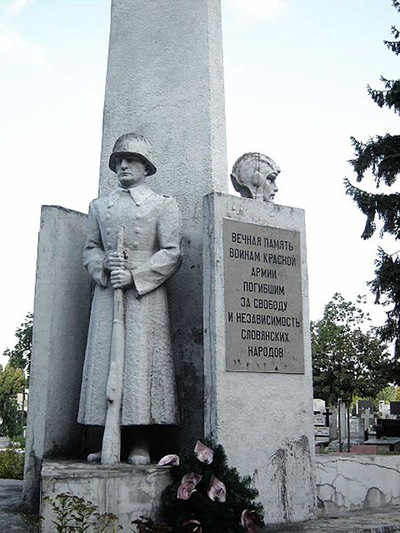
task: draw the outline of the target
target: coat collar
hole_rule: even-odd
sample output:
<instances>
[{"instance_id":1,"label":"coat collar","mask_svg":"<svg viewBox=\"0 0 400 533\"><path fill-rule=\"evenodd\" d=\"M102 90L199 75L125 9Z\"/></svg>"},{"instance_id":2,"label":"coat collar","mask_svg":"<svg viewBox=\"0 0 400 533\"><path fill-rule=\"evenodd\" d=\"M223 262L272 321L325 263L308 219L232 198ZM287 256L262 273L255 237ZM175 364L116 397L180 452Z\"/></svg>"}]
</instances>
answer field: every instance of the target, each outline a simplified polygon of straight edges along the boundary
<instances>
[{"instance_id":1,"label":"coat collar","mask_svg":"<svg viewBox=\"0 0 400 533\"><path fill-rule=\"evenodd\" d=\"M132 198L137 206L139 206L149 198L154 192L145 184L143 184L133 188L127 190L120 187L118 187L112 191L108 198L108 207L110 207L124 194L129 194Z\"/></svg>"}]
</instances>

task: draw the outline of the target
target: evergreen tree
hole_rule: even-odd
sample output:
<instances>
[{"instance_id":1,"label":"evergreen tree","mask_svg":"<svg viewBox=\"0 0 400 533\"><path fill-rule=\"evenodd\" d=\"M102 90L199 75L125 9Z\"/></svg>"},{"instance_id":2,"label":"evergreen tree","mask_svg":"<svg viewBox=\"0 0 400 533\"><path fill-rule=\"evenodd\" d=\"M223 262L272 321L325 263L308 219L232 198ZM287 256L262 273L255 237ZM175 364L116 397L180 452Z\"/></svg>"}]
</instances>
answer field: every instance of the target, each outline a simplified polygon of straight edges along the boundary
<instances>
[{"instance_id":1,"label":"evergreen tree","mask_svg":"<svg viewBox=\"0 0 400 533\"><path fill-rule=\"evenodd\" d=\"M396 183L400 170L400 135L387 135L371 137L366 143L351 138L355 153L355 158L350 161L357 176L357 182L361 182L367 172L371 173L377 189L383 184L390 187ZM378 330L383 341L395 341L395 357L400 360L400 259L396 254L390 255L380 248L376 260L375 278L369 284L376 298L376 303L380 302L389 307L385 324ZM368 239L373 235L376 229L376 218L380 219L383 223L381 234L392 235L396 240L400 240L400 194L396 192L391 194L377 193L369 193L354 186L349 181L345 179L346 191L353 199L366 218L366 224L361 238ZM382 77L383 90L376 90L368 86L368 93L378 106L391 108L395 113L400 114L400 80L388 80ZM384 41L389 50L398 55L400 54L400 31L392 25L392 33L393 39ZM393 7L400 13L400 0L392 0ZM400 382L400 371L396 380Z\"/></svg>"}]
</instances>

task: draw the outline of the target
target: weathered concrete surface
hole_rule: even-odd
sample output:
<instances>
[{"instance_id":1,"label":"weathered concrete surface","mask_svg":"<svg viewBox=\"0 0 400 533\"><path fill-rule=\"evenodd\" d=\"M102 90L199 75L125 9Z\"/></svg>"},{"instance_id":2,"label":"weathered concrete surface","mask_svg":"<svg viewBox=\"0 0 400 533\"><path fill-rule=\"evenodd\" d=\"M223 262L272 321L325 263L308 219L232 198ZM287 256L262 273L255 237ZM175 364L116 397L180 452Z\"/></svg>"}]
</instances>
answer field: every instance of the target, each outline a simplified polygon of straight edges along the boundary
<instances>
[{"instance_id":1,"label":"weathered concrete surface","mask_svg":"<svg viewBox=\"0 0 400 533\"><path fill-rule=\"evenodd\" d=\"M305 520L312 516L315 505L313 406L311 363L311 353L308 306L308 290L304 212L298 209L221 194L210 194L204 200L204 299L205 337L206 433L224 445L230 462L243 474L250 475L259 491L261 500L271 523L287 523ZM304 374L259 373L249 372L226 372L225 367L225 330L223 240L223 218L260 225L300 231L302 295L304 354Z\"/></svg>"},{"instance_id":2,"label":"weathered concrete surface","mask_svg":"<svg viewBox=\"0 0 400 533\"><path fill-rule=\"evenodd\" d=\"M316 475L318 506L319 512L324 514L341 513L349 510L379 507L386 505L400 505L400 456L382 456L372 455L368 456L342 455L331 455L327 456L319 455L316 459Z\"/></svg>"},{"instance_id":3,"label":"weathered concrete surface","mask_svg":"<svg viewBox=\"0 0 400 533\"><path fill-rule=\"evenodd\" d=\"M158 170L156 175L148 178L149 186L157 192L169 194L176 198L182 210L184 234L183 251L184 263L175 277L167 282L173 345L182 422L179 443L193 445L193 439L201 437L203 430L203 358L202 245L202 196L213 191L226 191L228 182L225 125L220 0L112 0L110 44L104 110L100 186L100 195L106 194L115 183L115 176L108 168L108 160L113 144L119 135L132 131L142 134L151 141L155 152L154 163Z\"/></svg>"},{"instance_id":4,"label":"weathered concrete surface","mask_svg":"<svg viewBox=\"0 0 400 533\"><path fill-rule=\"evenodd\" d=\"M166 467L144 466L140 467L121 464L111 467L85 463L52 461L48 461L43 463L42 476L42 492L41 515L43 516L42 533L53 533L54 529L53 523L54 513L48 501L43 499L47 497L54 498L59 494L68 492L76 496L85 498L96 506L100 514L111 513L119 517L119 522L126 532L131 531L130 525L132 521L142 516L155 520L159 518L161 503L161 495L164 489L171 483L170 468Z\"/></svg>"},{"instance_id":5,"label":"weathered concrete surface","mask_svg":"<svg viewBox=\"0 0 400 533\"><path fill-rule=\"evenodd\" d=\"M82 263L82 254L86 225L86 215L56 206L42 206L42 212L38 248L34 314L33 337L26 447L24 501L28 508L34 510L38 510L40 473L42 459L46 457L65 454L70 457L80 449L82 427L77 424L77 415L82 367L85 349L90 303L90 281Z\"/></svg>"},{"instance_id":6,"label":"weathered concrete surface","mask_svg":"<svg viewBox=\"0 0 400 533\"><path fill-rule=\"evenodd\" d=\"M142 134L151 141L155 152L154 163L158 170L157 175L150 179L156 188L175 196L198 201L203 194L216 190L222 191L227 189L225 115L220 0L147 0L112 0L111 27L104 111L100 185L100 195L104 194L116 184L116 177L107 166L114 142L121 134L133 131ZM201 217L201 203L197 215Z\"/></svg>"}]
</instances>

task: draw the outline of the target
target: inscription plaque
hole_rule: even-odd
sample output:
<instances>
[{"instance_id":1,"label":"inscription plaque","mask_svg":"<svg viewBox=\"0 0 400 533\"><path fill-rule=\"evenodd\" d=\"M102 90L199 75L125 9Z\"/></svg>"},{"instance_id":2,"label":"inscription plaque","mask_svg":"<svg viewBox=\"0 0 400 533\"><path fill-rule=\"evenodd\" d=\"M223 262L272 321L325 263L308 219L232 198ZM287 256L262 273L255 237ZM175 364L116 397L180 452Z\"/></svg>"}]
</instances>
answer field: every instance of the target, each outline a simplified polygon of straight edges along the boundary
<instances>
[{"instance_id":1,"label":"inscription plaque","mask_svg":"<svg viewBox=\"0 0 400 533\"><path fill-rule=\"evenodd\" d=\"M223 224L224 271L226 342L226 370L233 371L290 373L304 373L304 352L301 273L300 232L224 219Z\"/></svg>"}]
</instances>

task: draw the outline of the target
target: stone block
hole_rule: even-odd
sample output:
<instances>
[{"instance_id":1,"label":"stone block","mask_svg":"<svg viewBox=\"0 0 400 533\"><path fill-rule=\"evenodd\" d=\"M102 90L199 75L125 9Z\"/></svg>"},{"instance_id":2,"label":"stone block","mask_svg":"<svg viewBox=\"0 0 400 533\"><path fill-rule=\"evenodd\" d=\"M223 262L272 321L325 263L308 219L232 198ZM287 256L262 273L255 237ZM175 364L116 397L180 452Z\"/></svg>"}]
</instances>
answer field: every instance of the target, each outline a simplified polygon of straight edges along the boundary
<instances>
[{"instance_id":1,"label":"stone block","mask_svg":"<svg viewBox=\"0 0 400 533\"><path fill-rule=\"evenodd\" d=\"M0 450L2 449L6 449L11 443L11 441L9 437L0 437Z\"/></svg>"},{"instance_id":2,"label":"stone block","mask_svg":"<svg viewBox=\"0 0 400 533\"><path fill-rule=\"evenodd\" d=\"M259 493L266 512L265 521L269 523L297 522L308 519L314 512L315 500L312 374L308 303L308 288L304 212L298 209L216 193L207 195L204 200L204 311L205 367L205 432L224 445L230 464L236 466L242 475L250 475ZM278 240L276 255L294 257L293 261L286 260L285 269L278 270L278 265L266 265L272 278L252 277L251 265L257 265L260 261L249 255L237 260L242 277L226 269L227 257L227 239L231 239L234 226L241 232L248 231L260 236L261 240L237 242L237 250L254 251L267 245L267 253L273 251L274 241L263 241L278 231L287 237ZM240 338L242 329L263 332L264 341L242 343L243 357L234 352L238 371L232 370L232 356L226 351L235 349L226 337L232 332L226 305L239 306L231 309L235 313L248 313L251 321L254 316L268 316L269 325L245 326L235 323ZM261 281L267 294L257 294L257 299L265 300L268 310L254 309L254 294L249 290L250 308L246 299L242 302L244 281ZM251 344L262 347L250 356L245 351ZM279 284L282 288L280 295L269 293ZM292 262L292 273L288 278L286 266ZM268 363L269 356L277 361L275 366ZM286 317L284 326L278 317ZM280 326L270 326L280 321Z\"/></svg>"},{"instance_id":3,"label":"stone block","mask_svg":"<svg viewBox=\"0 0 400 533\"><path fill-rule=\"evenodd\" d=\"M58 456L72 456L80 450L82 426L77 424L77 413L90 307L91 289L89 278L82 264L82 255L86 226L86 215L57 206L42 206L38 246L31 367L26 443L24 501L27 508L33 511L38 509L41 462L45 457Z\"/></svg>"},{"instance_id":4,"label":"stone block","mask_svg":"<svg viewBox=\"0 0 400 533\"><path fill-rule=\"evenodd\" d=\"M121 464L111 467L83 463L63 461L44 461L42 471L42 499L41 503L42 533L53 533L55 516L54 512L47 498L54 498L61 493L69 493L87 500L95 505L99 514L111 513L117 516L124 532L132 531L130 526L132 521L142 516L156 520L160 520L161 498L162 491L171 483L170 467L144 466L140 467Z\"/></svg>"}]
</instances>

